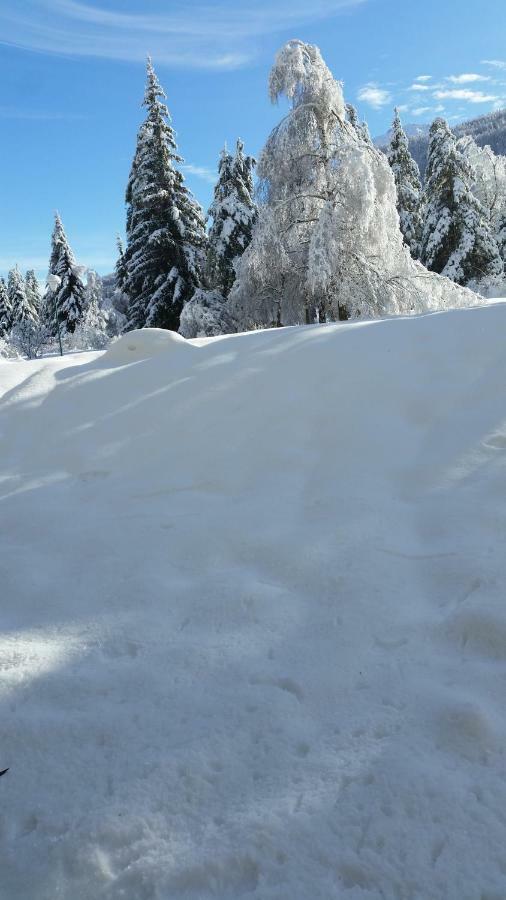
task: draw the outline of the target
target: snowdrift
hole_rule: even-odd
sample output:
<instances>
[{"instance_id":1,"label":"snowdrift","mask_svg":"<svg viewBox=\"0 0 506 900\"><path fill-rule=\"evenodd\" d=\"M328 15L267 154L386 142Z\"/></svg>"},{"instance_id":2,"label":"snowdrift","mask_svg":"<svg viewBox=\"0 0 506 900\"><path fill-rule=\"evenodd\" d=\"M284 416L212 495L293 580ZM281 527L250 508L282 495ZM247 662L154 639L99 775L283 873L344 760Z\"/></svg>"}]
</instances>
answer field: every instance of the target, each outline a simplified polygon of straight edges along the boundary
<instances>
[{"instance_id":1,"label":"snowdrift","mask_svg":"<svg viewBox=\"0 0 506 900\"><path fill-rule=\"evenodd\" d=\"M191 343L158 332L126 336L107 351L39 361L0 363L0 482L2 537L2 630L0 638L0 769L11 767L0 780L0 895L9 900L98 900L237 900L243 896L265 900L376 900L497 900L506 896L506 765L505 761L506 609L504 605L506 512L506 304L367 323L279 329Z\"/></svg>"}]
</instances>

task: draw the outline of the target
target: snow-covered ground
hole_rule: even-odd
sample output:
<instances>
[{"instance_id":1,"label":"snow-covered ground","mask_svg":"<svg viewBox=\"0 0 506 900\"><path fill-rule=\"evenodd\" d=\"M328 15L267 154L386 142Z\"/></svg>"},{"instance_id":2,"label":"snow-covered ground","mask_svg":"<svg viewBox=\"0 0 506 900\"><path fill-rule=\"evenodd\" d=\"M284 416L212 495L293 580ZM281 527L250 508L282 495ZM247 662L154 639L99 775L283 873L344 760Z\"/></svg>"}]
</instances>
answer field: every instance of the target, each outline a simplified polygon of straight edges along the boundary
<instances>
[{"instance_id":1,"label":"snow-covered ground","mask_svg":"<svg viewBox=\"0 0 506 900\"><path fill-rule=\"evenodd\" d=\"M502 900L506 897L506 553L506 304L405 319L257 332L191 344L164 332L129 334L106 352L0 365L1 506L0 768L11 767L0 780L0 897L4 900L238 900L244 896L264 900Z\"/></svg>"}]
</instances>

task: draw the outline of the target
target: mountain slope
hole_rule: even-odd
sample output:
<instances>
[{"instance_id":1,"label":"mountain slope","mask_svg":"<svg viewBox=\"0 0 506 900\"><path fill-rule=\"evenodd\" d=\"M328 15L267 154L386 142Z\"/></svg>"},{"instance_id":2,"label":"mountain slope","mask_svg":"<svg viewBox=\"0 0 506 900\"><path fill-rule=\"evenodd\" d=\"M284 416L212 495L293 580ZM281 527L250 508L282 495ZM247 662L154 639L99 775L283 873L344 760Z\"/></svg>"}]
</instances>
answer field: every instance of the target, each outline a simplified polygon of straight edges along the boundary
<instances>
[{"instance_id":1,"label":"mountain slope","mask_svg":"<svg viewBox=\"0 0 506 900\"><path fill-rule=\"evenodd\" d=\"M506 304L378 322L287 328L190 343L166 332L129 333L106 352L23 363L0 362L2 589L0 768L11 767L0 780L2 896L14 900L78 897L82 900L236 900L244 896L266 900L421 898L444 900L505 896L506 788L504 690L506 655L505 575L506 373Z\"/></svg>"},{"instance_id":2,"label":"mountain slope","mask_svg":"<svg viewBox=\"0 0 506 900\"><path fill-rule=\"evenodd\" d=\"M502 109L459 124L452 129L458 138L468 135L472 136L479 146L489 145L496 154L506 155L506 109ZM426 167L428 147L428 134L429 126L426 126L426 133L420 133L423 128L420 124L419 126L411 126L411 133L408 132L410 152L417 163L423 177ZM373 141L381 149L385 149L389 141L389 132ZM420 129L418 133L413 133L414 128Z\"/></svg>"}]
</instances>

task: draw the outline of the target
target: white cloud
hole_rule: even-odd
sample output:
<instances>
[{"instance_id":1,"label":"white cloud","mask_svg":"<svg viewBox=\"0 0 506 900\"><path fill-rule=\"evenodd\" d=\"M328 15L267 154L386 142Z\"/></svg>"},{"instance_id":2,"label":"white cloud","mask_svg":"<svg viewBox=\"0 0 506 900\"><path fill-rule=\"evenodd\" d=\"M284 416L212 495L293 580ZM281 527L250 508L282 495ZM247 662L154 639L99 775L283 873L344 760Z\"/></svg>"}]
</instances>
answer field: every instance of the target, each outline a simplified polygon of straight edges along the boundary
<instances>
[{"instance_id":1,"label":"white cloud","mask_svg":"<svg viewBox=\"0 0 506 900\"><path fill-rule=\"evenodd\" d=\"M429 75L420 75L415 78L416 83L417 82L427 82L431 80L433 76Z\"/></svg>"},{"instance_id":2,"label":"white cloud","mask_svg":"<svg viewBox=\"0 0 506 900\"><path fill-rule=\"evenodd\" d=\"M191 163L186 163L181 165L181 169L185 172L213 184L215 183L217 177L217 173L209 168L202 166L195 165Z\"/></svg>"},{"instance_id":3,"label":"white cloud","mask_svg":"<svg viewBox=\"0 0 506 900\"><path fill-rule=\"evenodd\" d=\"M474 73L461 73L463 74L449 76L447 80L451 82L456 84L460 84L491 81L490 76L485 76Z\"/></svg>"},{"instance_id":4,"label":"white cloud","mask_svg":"<svg viewBox=\"0 0 506 900\"><path fill-rule=\"evenodd\" d=\"M481 64L491 66L499 69L506 70L506 61L496 60L481 60Z\"/></svg>"},{"instance_id":5,"label":"white cloud","mask_svg":"<svg viewBox=\"0 0 506 900\"><path fill-rule=\"evenodd\" d=\"M499 99L496 95L486 94L481 91L475 91L464 89L453 89L449 90L436 90L433 95L436 99L444 99L463 100L468 102L477 104L482 103L492 102Z\"/></svg>"},{"instance_id":6,"label":"white cloud","mask_svg":"<svg viewBox=\"0 0 506 900\"><path fill-rule=\"evenodd\" d=\"M432 89L432 87L425 84L418 83L414 83L407 89L414 92L424 92L428 91Z\"/></svg>"},{"instance_id":7,"label":"white cloud","mask_svg":"<svg viewBox=\"0 0 506 900\"><path fill-rule=\"evenodd\" d=\"M420 116L432 111L433 107L428 106L424 107L419 107L412 110L413 114L417 116Z\"/></svg>"},{"instance_id":8,"label":"white cloud","mask_svg":"<svg viewBox=\"0 0 506 900\"><path fill-rule=\"evenodd\" d=\"M78 0L24 0L24 3L0 3L0 42L20 48L74 56L93 56L140 62L150 52L155 61L171 65L198 68L231 69L247 64L257 55L262 36L328 19L343 11L363 4L368 0L313 0L312 5L303 0L245 0L240 4L227 0L201 0L197 10L193 3L175 2L166 5L167 11L161 14L147 12L145 0L136 0L137 12L128 12L106 9Z\"/></svg>"},{"instance_id":9,"label":"white cloud","mask_svg":"<svg viewBox=\"0 0 506 900\"><path fill-rule=\"evenodd\" d=\"M357 96L359 101L366 103L375 109L379 109L391 102L391 93L388 91L379 87L376 83L370 82L359 89Z\"/></svg>"}]
</instances>

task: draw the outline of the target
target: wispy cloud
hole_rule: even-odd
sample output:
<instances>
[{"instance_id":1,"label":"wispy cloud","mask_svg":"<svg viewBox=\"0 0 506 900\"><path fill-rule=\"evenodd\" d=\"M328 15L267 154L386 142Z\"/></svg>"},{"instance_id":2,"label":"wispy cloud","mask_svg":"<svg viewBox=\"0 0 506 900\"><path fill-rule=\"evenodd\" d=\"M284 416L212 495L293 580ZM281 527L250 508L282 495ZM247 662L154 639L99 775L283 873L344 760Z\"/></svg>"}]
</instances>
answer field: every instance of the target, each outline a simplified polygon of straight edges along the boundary
<instances>
[{"instance_id":1,"label":"wispy cloud","mask_svg":"<svg viewBox=\"0 0 506 900\"><path fill-rule=\"evenodd\" d=\"M245 0L240 5L232 0L201 0L198 6L179 0L166 4L164 12L146 13L144 0L138 0L138 12L120 12L77 0L25 0L21 3L3 4L0 10L0 42L21 48L73 56L92 56L131 61L143 60L149 51L156 61L172 65L199 68L232 69L246 64L256 56L263 37L319 20L324 20L363 4L368 0L314 0L310 5L304 0Z\"/></svg>"},{"instance_id":2,"label":"wispy cloud","mask_svg":"<svg viewBox=\"0 0 506 900\"><path fill-rule=\"evenodd\" d=\"M370 82L359 89L357 96L358 100L367 104L376 109L379 109L391 103L392 97L391 92L382 88L376 83Z\"/></svg>"},{"instance_id":3,"label":"wispy cloud","mask_svg":"<svg viewBox=\"0 0 506 900\"><path fill-rule=\"evenodd\" d=\"M184 172L195 176L209 183L214 184L218 173L207 167L195 165L191 163L184 163L181 167Z\"/></svg>"},{"instance_id":4,"label":"wispy cloud","mask_svg":"<svg viewBox=\"0 0 506 900\"><path fill-rule=\"evenodd\" d=\"M482 60L480 64L487 65L493 67L497 69L506 70L506 61L498 60Z\"/></svg>"},{"instance_id":5,"label":"wispy cloud","mask_svg":"<svg viewBox=\"0 0 506 900\"><path fill-rule=\"evenodd\" d=\"M431 86L425 85L427 84L417 83L413 83L408 89L409 91L418 92L426 92L432 89Z\"/></svg>"},{"instance_id":6,"label":"wispy cloud","mask_svg":"<svg viewBox=\"0 0 506 900\"><path fill-rule=\"evenodd\" d=\"M425 74L424 75L420 75L413 79L417 82L427 82L431 80L433 76Z\"/></svg>"},{"instance_id":7,"label":"wispy cloud","mask_svg":"<svg viewBox=\"0 0 506 900\"><path fill-rule=\"evenodd\" d=\"M490 94L486 94L481 91L476 91L464 89L458 89L444 90L436 90L433 95L437 99L443 99L462 100L473 104L490 103L500 99L498 96Z\"/></svg>"},{"instance_id":8,"label":"wispy cloud","mask_svg":"<svg viewBox=\"0 0 506 900\"><path fill-rule=\"evenodd\" d=\"M463 74L449 76L447 79L449 81L456 84L461 84L481 82L486 82L491 80L491 76L486 76L474 73L461 73Z\"/></svg>"}]
</instances>

